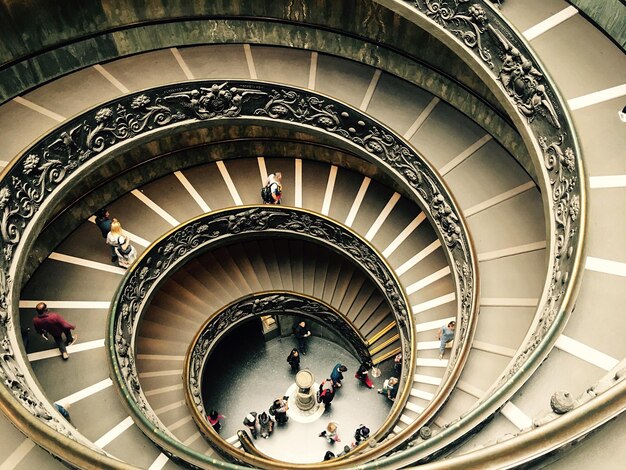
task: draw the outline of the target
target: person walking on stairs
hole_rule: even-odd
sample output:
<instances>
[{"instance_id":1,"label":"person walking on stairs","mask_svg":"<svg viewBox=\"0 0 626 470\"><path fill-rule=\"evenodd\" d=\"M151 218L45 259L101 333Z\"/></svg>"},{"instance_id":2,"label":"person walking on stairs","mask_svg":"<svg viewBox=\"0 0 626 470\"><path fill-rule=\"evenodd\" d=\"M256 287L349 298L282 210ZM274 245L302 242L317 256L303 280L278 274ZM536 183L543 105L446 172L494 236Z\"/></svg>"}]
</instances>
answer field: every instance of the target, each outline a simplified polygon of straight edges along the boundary
<instances>
[{"instance_id":1,"label":"person walking on stairs","mask_svg":"<svg viewBox=\"0 0 626 470\"><path fill-rule=\"evenodd\" d=\"M33 320L33 322L36 332L44 337L48 341L48 333L52 336L57 346L61 352L62 357L65 361L70 357L66 347L76 342L78 338L78 334L73 336L71 330L75 330L75 326L66 321L61 315L48 310L47 305L43 302L39 302L36 307L37 316ZM65 341L63 340L62 335L65 335Z\"/></svg>"},{"instance_id":2,"label":"person walking on stairs","mask_svg":"<svg viewBox=\"0 0 626 470\"><path fill-rule=\"evenodd\" d=\"M282 195L282 175L280 172L269 174L267 179L266 184L261 191L261 196L264 203L268 204L272 204L279 205Z\"/></svg>"},{"instance_id":3,"label":"person walking on stairs","mask_svg":"<svg viewBox=\"0 0 626 470\"><path fill-rule=\"evenodd\" d=\"M438 333L437 339L440 340L439 355L439 359L442 359L445 351L446 344L453 340L455 333L456 321L450 321L447 326L442 326Z\"/></svg>"},{"instance_id":4,"label":"person walking on stairs","mask_svg":"<svg viewBox=\"0 0 626 470\"><path fill-rule=\"evenodd\" d=\"M127 268L134 262L137 256L137 250L131 245L129 236L123 231L121 224L116 218L112 219L111 228L107 238L107 243L112 246L113 246L118 257L118 263L120 267Z\"/></svg>"},{"instance_id":5,"label":"person walking on stairs","mask_svg":"<svg viewBox=\"0 0 626 470\"><path fill-rule=\"evenodd\" d=\"M95 217L95 222L97 226L100 230L102 235L105 240L105 243L108 243L107 238L111 229L112 220L111 220L109 212L106 208L102 208L96 212ZM111 261L115 264L118 260L118 256L115 250L115 246L111 245L110 247L111 251Z\"/></svg>"}]
</instances>

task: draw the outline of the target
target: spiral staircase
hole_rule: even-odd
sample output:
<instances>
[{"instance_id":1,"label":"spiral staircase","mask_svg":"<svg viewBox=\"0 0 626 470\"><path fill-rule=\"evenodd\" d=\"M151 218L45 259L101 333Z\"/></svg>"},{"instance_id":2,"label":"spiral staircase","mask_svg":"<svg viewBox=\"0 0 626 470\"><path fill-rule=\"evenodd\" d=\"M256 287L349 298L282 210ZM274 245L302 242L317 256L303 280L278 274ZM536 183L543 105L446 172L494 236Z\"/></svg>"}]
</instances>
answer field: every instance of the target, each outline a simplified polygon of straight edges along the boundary
<instances>
[{"instance_id":1,"label":"spiral staircase","mask_svg":"<svg viewBox=\"0 0 626 470\"><path fill-rule=\"evenodd\" d=\"M428 424L433 436L450 431L489 396L527 341L549 272L545 191L523 148L495 123L504 113L489 90L479 89L494 119L479 113L473 119L456 109L465 106L452 96L450 105L429 83L414 84L368 62L330 54L311 36L306 47L283 47L270 40L190 41L117 52L91 64L77 63L61 77L34 88L29 84L5 86L7 101L0 107L1 139L6 164L36 140L77 114L131 92L194 79L245 79L281 83L319 92L362 111L408 141L441 175L466 220L478 261L480 313L465 365L453 391ZM626 94L624 52L589 18L593 13L559 1L505 1L498 12L525 36L569 105L588 173L588 218L584 272L574 310L541 366L479 426L460 434L432 455L396 451L377 465L395 469L420 462L431 468L492 468L519 465L583 468L598 464L617 469L626 456L622 445L626 427L621 415L601 426L582 412L574 422L580 431L576 438L559 441L550 450L524 440L551 425L551 395L561 389L576 397L621 372L624 356L622 297L626 260L622 244L625 176L621 156L626 136L617 115ZM140 253L179 224L208 212L259 203L259 189L269 171L283 172L284 206L307 210L350 228L384 257L402 285L412 311L416 344L416 367L406 385L409 392L392 430L397 434L415 422L436 397L448 367L448 358L438 359L437 329L456 317L459 308L453 271L436 228L421 208L382 174L305 135L304 142L294 143L294 134L278 135L287 151L280 152L261 131L244 136L251 144L229 152L217 146L200 145L191 137L166 158L193 164L131 172L122 178L104 168L102 181L94 183L112 215L120 219ZM313 296L344 313L367 341L374 362L389 360L401 347L396 323L382 295L361 271L334 252L299 241L262 238L217 248L201 256L170 277L155 295L137 333L137 368L143 392L156 415L180 443L213 459L215 467L229 464L201 435L187 407L181 376L188 345L209 314L248 294L266 291L291 291ZM29 273L18 300L21 328L31 328L34 304L42 300L76 326L80 337L65 363L51 344L31 333L27 358L36 381L48 401L71 406L72 426L106 455L140 468L185 468L185 464L153 444L129 414L112 380L105 341L108 312L125 271L110 263L109 252L91 218L66 229L75 202L68 187L67 208L43 228L26 268ZM12 427L17 415L9 413L1 418L0 469L62 468L70 449L57 450L57 459ZM296 22L307 14L307 2L284 2ZM377 10L366 18L385 35L394 34ZM402 16L404 2L384 1L379 3ZM459 73L457 84L470 88L474 78ZM222 130L224 143L242 136ZM236 436L222 436L238 448ZM501 459L499 452L510 453L511 460ZM597 428L592 436L571 445ZM333 155L325 161L314 154Z\"/></svg>"}]
</instances>

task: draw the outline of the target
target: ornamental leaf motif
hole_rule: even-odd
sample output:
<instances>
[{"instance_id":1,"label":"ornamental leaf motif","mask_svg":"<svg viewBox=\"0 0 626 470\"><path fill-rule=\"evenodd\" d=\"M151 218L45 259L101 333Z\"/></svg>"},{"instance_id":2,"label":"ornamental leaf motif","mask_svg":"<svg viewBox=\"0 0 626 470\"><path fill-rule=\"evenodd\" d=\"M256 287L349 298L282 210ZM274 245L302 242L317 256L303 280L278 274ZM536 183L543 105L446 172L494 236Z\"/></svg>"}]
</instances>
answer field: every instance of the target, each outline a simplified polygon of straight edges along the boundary
<instances>
[{"instance_id":1,"label":"ornamental leaf motif","mask_svg":"<svg viewBox=\"0 0 626 470\"><path fill-rule=\"evenodd\" d=\"M203 120L218 117L235 117L241 114L243 104L254 96L258 97L265 96L266 93L258 90L242 88L233 86L229 87L227 82L220 84L214 84L209 87L203 87L170 94L164 97L164 100L179 102L192 111L196 118Z\"/></svg>"},{"instance_id":2,"label":"ornamental leaf motif","mask_svg":"<svg viewBox=\"0 0 626 470\"><path fill-rule=\"evenodd\" d=\"M469 3L470 0L416 0L416 4L425 11L427 16L447 29L457 36L467 47L477 50L480 57L490 68L494 67L491 54L487 47L482 44L482 35L486 30L488 19L485 10L481 5L474 3L465 9L460 9L461 5Z\"/></svg>"}]
</instances>

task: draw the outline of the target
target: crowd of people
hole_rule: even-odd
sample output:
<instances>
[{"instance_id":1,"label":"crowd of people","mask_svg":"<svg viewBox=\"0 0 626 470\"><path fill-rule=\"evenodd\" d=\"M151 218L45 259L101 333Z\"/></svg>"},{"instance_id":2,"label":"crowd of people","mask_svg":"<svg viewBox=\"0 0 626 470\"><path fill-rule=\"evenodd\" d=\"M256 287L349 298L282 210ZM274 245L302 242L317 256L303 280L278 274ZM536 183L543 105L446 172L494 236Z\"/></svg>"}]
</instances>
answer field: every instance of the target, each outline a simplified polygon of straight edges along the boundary
<instances>
[{"instance_id":1,"label":"crowd of people","mask_svg":"<svg viewBox=\"0 0 626 470\"><path fill-rule=\"evenodd\" d=\"M245 417L243 423L253 439L270 437L276 425L285 425L288 420L287 412L289 408L287 395L276 399L266 412L259 413L251 410ZM344 375L349 369L343 364L337 363L327 378L321 381L316 393L317 402L324 405L326 410L330 407L336 393L342 386ZM302 356L306 356L307 342L311 334L306 321L302 320L297 323L293 330L297 345L290 352L286 360L294 374L300 370ZM361 423L354 432L354 439L350 445L345 445L342 452L337 454L329 450L324 457L324 461L338 456L343 455L369 438L370 429ZM339 434L339 423L331 420L318 435L332 445L341 441ZM374 385L369 375L369 370L373 368L373 364L368 361L361 363L355 374L355 378L371 389ZM393 378L385 382L385 391L391 399L395 399L394 392L397 388L398 378ZM395 362L395 372L400 373L402 355L397 355Z\"/></svg>"}]
</instances>

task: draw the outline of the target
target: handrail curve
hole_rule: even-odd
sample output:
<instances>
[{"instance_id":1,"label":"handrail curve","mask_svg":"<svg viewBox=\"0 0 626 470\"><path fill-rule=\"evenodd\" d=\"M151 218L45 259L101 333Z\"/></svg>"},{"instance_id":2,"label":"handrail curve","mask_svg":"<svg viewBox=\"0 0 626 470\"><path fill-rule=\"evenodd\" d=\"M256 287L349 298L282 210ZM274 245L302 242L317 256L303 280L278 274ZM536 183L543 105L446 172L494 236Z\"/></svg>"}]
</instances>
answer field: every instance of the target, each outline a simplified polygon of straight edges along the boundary
<instances>
[{"instance_id":1,"label":"handrail curve","mask_svg":"<svg viewBox=\"0 0 626 470\"><path fill-rule=\"evenodd\" d=\"M373 163L401 186L404 194L420 206L434 225L452 269L457 288L457 320L459 327L446 374L456 381L469 352L475 316L478 287L475 258L463 217L454 200L435 170L401 138L361 111L321 94L288 86L256 81L234 80L229 82L205 80L158 87L118 98L61 124L13 160L0 174L0 246L0 337L3 344L19 344L14 333L13 323L18 314L20 267L46 216L46 210L64 190L100 160L122 148L189 125L227 119L246 120L304 127L340 141ZM33 408L29 403L36 397L37 406L55 413L28 372L28 368L21 354L7 350L0 362L0 376L4 379L21 374L19 387L11 391L14 398L26 409ZM26 422L36 419L47 425L48 419L24 410L18 414ZM90 458L92 450L65 456L68 460ZM405 369L412 370L413 354L405 354ZM51 432L50 442L70 438ZM54 425L71 433L71 426L59 421Z\"/></svg>"},{"instance_id":2,"label":"handrail curve","mask_svg":"<svg viewBox=\"0 0 626 470\"><path fill-rule=\"evenodd\" d=\"M322 300L308 295L290 291L264 291L247 295L232 302L210 315L199 329L189 346L183 369L183 381L187 405L197 426L211 445L221 453L228 455L238 452L234 446L230 446L220 438L206 420L207 413L202 394L202 387L206 362L217 344L229 331L248 319L263 315L290 315L317 320L341 335L349 343L360 363L371 361L366 340L347 316ZM403 376L404 383L407 384L407 377ZM265 458L278 463L275 459Z\"/></svg>"},{"instance_id":3,"label":"handrail curve","mask_svg":"<svg viewBox=\"0 0 626 470\"><path fill-rule=\"evenodd\" d=\"M412 373L416 358L416 347L414 323L405 292L392 270L381 256L368 242L351 230L330 219L306 210L271 205L267 206L247 206L225 209L201 215L175 228L155 241L137 260L127 272L119 286L110 311L106 341L114 383L134 418L150 439L160 446L179 446L178 458L185 460L187 448L176 441L155 413L142 390L135 364L135 337L142 315L146 311L152 296L164 280L189 260L214 246L220 246L245 237L264 235L301 238L330 247L360 266L384 296L397 323L402 347L406 358L401 378L399 394L387 418L369 441L374 443L384 439L395 424L410 394ZM237 461L265 468L274 468L277 461L248 455L229 445L209 432L208 436L212 444ZM193 364L186 361L185 377L196 382L189 386L187 397L193 405L191 409L196 421L206 419L199 411L199 379L187 369ZM233 319L230 314L249 313L237 308L239 302L224 310L229 323ZM320 468L318 464L292 464L296 468ZM202 345L210 341L206 338L202 338ZM207 330L202 329L200 336Z\"/></svg>"}]
</instances>

